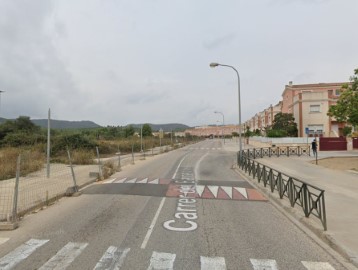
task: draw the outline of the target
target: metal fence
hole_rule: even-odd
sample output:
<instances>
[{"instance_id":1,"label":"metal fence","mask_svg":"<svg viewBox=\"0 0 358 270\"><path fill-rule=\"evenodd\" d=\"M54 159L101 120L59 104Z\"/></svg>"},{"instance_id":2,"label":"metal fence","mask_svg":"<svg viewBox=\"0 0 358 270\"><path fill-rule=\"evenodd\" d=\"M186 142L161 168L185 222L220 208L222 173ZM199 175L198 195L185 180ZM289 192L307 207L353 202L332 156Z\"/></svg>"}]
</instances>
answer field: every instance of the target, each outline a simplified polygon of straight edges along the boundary
<instances>
[{"instance_id":1,"label":"metal fence","mask_svg":"<svg viewBox=\"0 0 358 270\"><path fill-rule=\"evenodd\" d=\"M97 156L92 165L72 165L71 154L67 149L68 159L68 164L56 163L54 161L47 165L46 158L30 153L23 153L18 156L17 162L14 166L16 173L16 177L0 181L0 225L4 223L14 223L24 214L45 205L47 205L65 195L71 195L80 188L97 180L105 178L116 171L120 170L122 166L133 164L137 161L142 160L151 155L155 155L172 150L172 146L163 146L136 153L121 155L118 153L113 157L102 158L99 148L96 149ZM183 145L177 145L173 148L181 147Z\"/></svg>"},{"instance_id":2,"label":"metal fence","mask_svg":"<svg viewBox=\"0 0 358 270\"><path fill-rule=\"evenodd\" d=\"M269 187L272 193L277 192L281 200L285 197L289 200L291 207L297 205L301 207L306 218L310 217L312 215L318 218L321 222L325 231L327 230L327 225L324 193L325 191L296 178L287 175L279 171L275 170L252 159L257 153L258 148L254 151L243 150L241 154L238 153L239 168L249 174L253 179L257 179L259 183L262 182L265 187ZM261 157L263 152L259 151Z\"/></svg>"},{"instance_id":3,"label":"metal fence","mask_svg":"<svg viewBox=\"0 0 358 270\"><path fill-rule=\"evenodd\" d=\"M277 157L282 156L286 156L288 157L293 155L297 156L306 155L310 156L310 146L284 146L286 147L280 146L282 147L271 147L257 148L253 148L245 150L243 150L243 152L248 158L252 159L259 158L276 156Z\"/></svg>"}]
</instances>

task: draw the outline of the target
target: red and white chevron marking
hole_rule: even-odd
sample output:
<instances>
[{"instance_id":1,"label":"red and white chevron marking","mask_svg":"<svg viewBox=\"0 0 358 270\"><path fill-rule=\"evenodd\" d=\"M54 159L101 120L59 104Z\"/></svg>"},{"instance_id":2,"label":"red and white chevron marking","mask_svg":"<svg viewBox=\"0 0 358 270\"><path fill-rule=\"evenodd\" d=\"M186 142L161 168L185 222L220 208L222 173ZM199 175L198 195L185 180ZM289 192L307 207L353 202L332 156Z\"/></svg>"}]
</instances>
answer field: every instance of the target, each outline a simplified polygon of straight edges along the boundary
<instances>
[{"instance_id":1,"label":"red and white chevron marking","mask_svg":"<svg viewBox=\"0 0 358 270\"><path fill-rule=\"evenodd\" d=\"M184 193L185 197L194 198L212 199L233 200L247 200L264 201L268 201L261 193L254 189L243 188L239 187L218 186L210 185L203 185L181 186L173 184L170 184L168 190L166 194L167 197L179 197Z\"/></svg>"}]
</instances>

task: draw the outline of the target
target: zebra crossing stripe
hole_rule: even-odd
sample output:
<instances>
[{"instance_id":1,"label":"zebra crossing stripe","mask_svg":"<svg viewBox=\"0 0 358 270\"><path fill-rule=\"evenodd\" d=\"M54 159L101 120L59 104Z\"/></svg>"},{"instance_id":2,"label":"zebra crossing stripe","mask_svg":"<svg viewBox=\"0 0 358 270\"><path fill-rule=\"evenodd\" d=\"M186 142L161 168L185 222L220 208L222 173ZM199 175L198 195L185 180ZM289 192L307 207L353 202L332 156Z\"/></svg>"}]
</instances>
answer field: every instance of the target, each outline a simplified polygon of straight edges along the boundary
<instances>
[{"instance_id":1,"label":"zebra crossing stripe","mask_svg":"<svg viewBox=\"0 0 358 270\"><path fill-rule=\"evenodd\" d=\"M224 270L228 269L226 267L225 258L221 257L208 257L200 256L201 270Z\"/></svg>"},{"instance_id":2,"label":"zebra crossing stripe","mask_svg":"<svg viewBox=\"0 0 358 270\"><path fill-rule=\"evenodd\" d=\"M149 178L143 178L145 179L135 182L138 183L147 183L148 179Z\"/></svg>"},{"instance_id":3,"label":"zebra crossing stripe","mask_svg":"<svg viewBox=\"0 0 358 270\"><path fill-rule=\"evenodd\" d=\"M150 184L159 184L159 179L158 178L149 182L147 183Z\"/></svg>"},{"instance_id":4,"label":"zebra crossing stripe","mask_svg":"<svg viewBox=\"0 0 358 270\"><path fill-rule=\"evenodd\" d=\"M261 259L263 260L254 259L250 259L252 265L254 269L255 270L278 270L278 268L277 264L275 260Z\"/></svg>"},{"instance_id":5,"label":"zebra crossing stripe","mask_svg":"<svg viewBox=\"0 0 358 270\"><path fill-rule=\"evenodd\" d=\"M95 266L94 270L119 270L122 265L125 259L125 258L130 250L130 248L127 248L123 250L119 249L118 248L114 246L110 246L107 250L103 255L99 262Z\"/></svg>"},{"instance_id":6,"label":"zebra crossing stripe","mask_svg":"<svg viewBox=\"0 0 358 270\"><path fill-rule=\"evenodd\" d=\"M0 268L3 270L11 269L12 268L32 254L35 250L48 242L49 240L30 239L30 240L25 243L6 255L0 259Z\"/></svg>"},{"instance_id":7,"label":"zebra crossing stripe","mask_svg":"<svg viewBox=\"0 0 358 270\"><path fill-rule=\"evenodd\" d=\"M39 270L56 270L65 269L73 262L75 258L81 254L83 250L87 247L88 243L79 243L69 242L68 244L64 246L61 250L41 267L40 266Z\"/></svg>"},{"instance_id":8,"label":"zebra crossing stripe","mask_svg":"<svg viewBox=\"0 0 358 270\"><path fill-rule=\"evenodd\" d=\"M9 238L0 238L0 245L3 244L9 240Z\"/></svg>"},{"instance_id":9,"label":"zebra crossing stripe","mask_svg":"<svg viewBox=\"0 0 358 270\"><path fill-rule=\"evenodd\" d=\"M114 183L124 183L124 180L125 182L127 178L122 178L124 179L116 180L115 179Z\"/></svg>"},{"instance_id":10,"label":"zebra crossing stripe","mask_svg":"<svg viewBox=\"0 0 358 270\"><path fill-rule=\"evenodd\" d=\"M138 178L133 178L133 179L125 181L125 183L135 183L137 179Z\"/></svg>"},{"instance_id":11,"label":"zebra crossing stripe","mask_svg":"<svg viewBox=\"0 0 358 270\"><path fill-rule=\"evenodd\" d=\"M176 254L168 253L163 253L154 251L152 254L150 261L150 264L147 270L162 270L160 269L172 270L176 256Z\"/></svg>"},{"instance_id":12,"label":"zebra crossing stripe","mask_svg":"<svg viewBox=\"0 0 358 270\"><path fill-rule=\"evenodd\" d=\"M302 263L306 269L311 270L335 270L329 263L325 262L314 262L302 261Z\"/></svg>"}]
</instances>

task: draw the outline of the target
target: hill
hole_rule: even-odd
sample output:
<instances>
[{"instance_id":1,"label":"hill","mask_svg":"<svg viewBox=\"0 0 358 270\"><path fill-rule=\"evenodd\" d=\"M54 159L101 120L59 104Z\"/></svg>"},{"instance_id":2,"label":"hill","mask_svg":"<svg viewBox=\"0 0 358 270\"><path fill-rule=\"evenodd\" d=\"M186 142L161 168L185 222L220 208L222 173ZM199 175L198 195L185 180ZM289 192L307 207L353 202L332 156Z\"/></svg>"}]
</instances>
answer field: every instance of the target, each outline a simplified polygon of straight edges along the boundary
<instances>
[{"instance_id":1,"label":"hill","mask_svg":"<svg viewBox=\"0 0 358 270\"><path fill-rule=\"evenodd\" d=\"M93 128L97 128L101 127L101 126L91 121L73 121L59 120L55 120L51 119L51 128L54 129L74 129ZM35 124L42 127L47 128L47 119L32 119L31 121Z\"/></svg>"},{"instance_id":2,"label":"hill","mask_svg":"<svg viewBox=\"0 0 358 270\"><path fill-rule=\"evenodd\" d=\"M183 131L191 127L188 126L183 124L174 123L164 124L151 124L149 123L153 131L158 131L161 129L163 129L164 132L177 131ZM135 128L139 128L143 125L141 124L130 124Z\"/></svg>"}]
</instances>

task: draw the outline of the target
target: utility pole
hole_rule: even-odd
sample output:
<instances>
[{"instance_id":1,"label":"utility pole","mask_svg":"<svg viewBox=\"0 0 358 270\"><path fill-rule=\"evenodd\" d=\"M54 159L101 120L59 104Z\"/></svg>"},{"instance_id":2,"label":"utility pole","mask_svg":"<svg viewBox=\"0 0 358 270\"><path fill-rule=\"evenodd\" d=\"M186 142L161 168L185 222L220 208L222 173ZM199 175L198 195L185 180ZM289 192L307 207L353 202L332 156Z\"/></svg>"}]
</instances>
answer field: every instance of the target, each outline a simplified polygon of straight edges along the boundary
<instances>
[{"instance_id":1,"label":"utility pole","mask_svg":"<svg viewBox=\"0 0 358 270\"><path fill-rule=\"evenodd\" d=\"M5 91L0 90L0 117L1 115L1 94L5 92Z\"/></svg>"}]
</instances>

